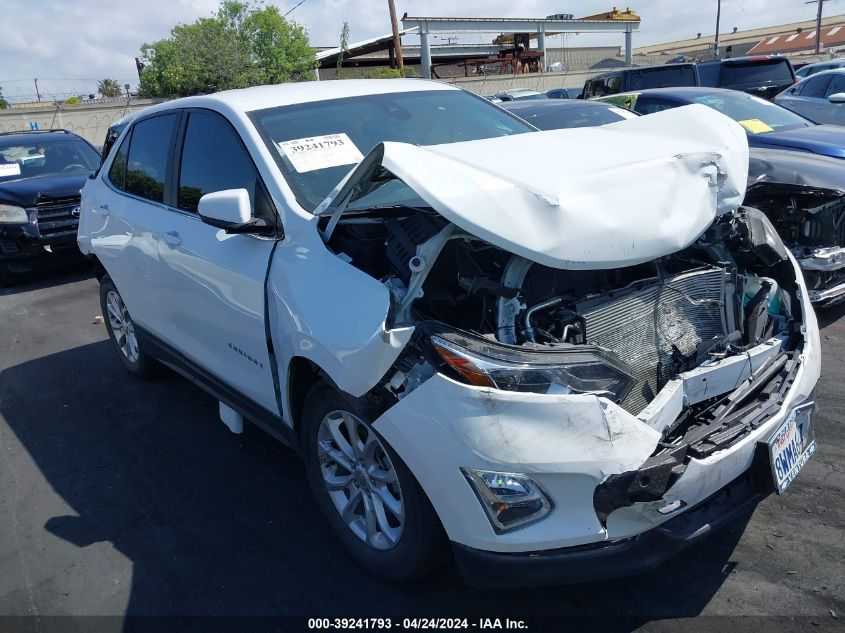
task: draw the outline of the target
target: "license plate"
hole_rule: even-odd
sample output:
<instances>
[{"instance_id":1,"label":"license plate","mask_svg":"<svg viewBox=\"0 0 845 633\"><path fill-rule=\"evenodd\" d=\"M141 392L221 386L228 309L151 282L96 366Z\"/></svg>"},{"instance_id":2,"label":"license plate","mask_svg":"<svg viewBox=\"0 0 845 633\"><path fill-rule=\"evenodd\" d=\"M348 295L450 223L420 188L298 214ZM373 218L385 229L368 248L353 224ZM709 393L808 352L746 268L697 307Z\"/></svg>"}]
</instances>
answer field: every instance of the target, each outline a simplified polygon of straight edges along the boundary
<instances>
[{"instance_id":1,"label":"license plate","mask_svg":"<svg viewBox=\"0 0 845 633\"><path fill-rule=\"evenodd\" d=\"M812 420L815 404L811 402L797 407L790 412L786 419L768 442L772 473L778 494L783 493L815 451L816 447L813 429Z\"/></svg>"}]
</instances>

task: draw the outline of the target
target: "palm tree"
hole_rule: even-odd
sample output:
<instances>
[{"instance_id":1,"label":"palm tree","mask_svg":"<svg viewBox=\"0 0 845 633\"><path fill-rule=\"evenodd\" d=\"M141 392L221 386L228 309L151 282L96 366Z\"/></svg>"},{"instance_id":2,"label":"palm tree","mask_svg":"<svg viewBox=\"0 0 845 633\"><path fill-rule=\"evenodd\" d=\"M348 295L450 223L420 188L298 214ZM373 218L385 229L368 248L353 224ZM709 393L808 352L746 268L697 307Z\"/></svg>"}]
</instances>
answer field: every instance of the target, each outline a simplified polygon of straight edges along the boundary
<instances>
[{"instance_id":1,"label":"palm tree","mask_svg":"<svg viewBox=\"0 0 845 633\"><path fill-rule=\"evenodd\" d=\"M121 87L115 79L106 78L98 82L98 93L104 97L119 97L122 93Z\"/></svg>"}]
</instances>

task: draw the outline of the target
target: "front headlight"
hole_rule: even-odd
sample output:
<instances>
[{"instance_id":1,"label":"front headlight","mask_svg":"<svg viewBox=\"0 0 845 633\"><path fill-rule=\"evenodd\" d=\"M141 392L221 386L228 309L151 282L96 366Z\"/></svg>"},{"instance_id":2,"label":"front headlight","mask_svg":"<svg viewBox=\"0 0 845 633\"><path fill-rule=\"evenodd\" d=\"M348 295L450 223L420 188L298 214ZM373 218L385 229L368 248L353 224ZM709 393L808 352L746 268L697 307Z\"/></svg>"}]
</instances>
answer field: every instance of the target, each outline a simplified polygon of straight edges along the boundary
<instances>
[{"instance_id":1,"label":"front headlight","mask_svg":"<svg viewBox=\"0 0 845 633\"><path fill-rule=\"evenodd\" d=\"M767 266L772 266L788 258L788 251L777 231L765 214L755 208L748 207L743 209L743 218L747 233L747 238L751 251L757 255Z\"/></svg>"},{"instance_id":2,"label":"front headlight","mask_svg":"<svg viewBox=\"0 0 845 633\"><path fill-rule=\"evenodd\" d=\"M634 378L602 350L589 346L569 346L546 350L526 350L468 337L453 333L432 336L431 341L434 348L445 362L470 384L491 387L503 390L549 394L592 393L603 395L617 402L621 401L634 385Z\"/></svg>"},{"instance_id":3,"label":"front headlight","mask_svg":"<svg viewBox=\"0 0 845 633\"><path fill-rule=\"evenodd\" d=\"M24 208L16 206L4 204L0 204L0 224L13 224L28 223L28 216L26 211Z\"/></svg>"}]
</instances>

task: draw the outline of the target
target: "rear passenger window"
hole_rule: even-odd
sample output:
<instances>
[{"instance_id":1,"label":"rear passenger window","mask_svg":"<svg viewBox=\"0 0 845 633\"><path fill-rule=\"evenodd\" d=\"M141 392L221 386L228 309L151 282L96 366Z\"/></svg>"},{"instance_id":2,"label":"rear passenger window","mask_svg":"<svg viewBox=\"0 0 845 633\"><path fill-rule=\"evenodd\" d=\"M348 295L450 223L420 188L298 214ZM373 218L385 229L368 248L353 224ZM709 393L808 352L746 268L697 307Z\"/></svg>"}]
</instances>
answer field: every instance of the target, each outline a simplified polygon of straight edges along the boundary
<instances>
[{"instance_id":1,"label":"rear passenger window","mask_svg":"<svg viewBox=\"0 0 845 633\"><path fill-rule=\"evenodd\" d=\"M800 94L803 97L818 98L824 98L827 86L830 81L830 75L820 75L808 79L802 88Z\"/></svg>"},{"instance_id":2,"label":"rear passenger window","mask_svg":"<svg viewBox=\"0 0 845 633\"><path fill-rule=\"evenodd\" d=\"M178 116L174 113L140 121L133 127L132 138L129 148L125 186L126 192L157 202L164 202L164 189L168 155L172 142L172 136Z\"/></svg>"},{"instance_id":3,"label":"rear passenger window","mask_svg":"<svg viewBox=\"0 0 845 633\"><path fill-rule=\"evenodd\" d=\"M183 145L178 188L178 205L180 209L196 212L199 200L204 194L231 189L246 189L252 202L254 215L267 218L270 214L267 209L269 202L255 167L232 126L218 114L203 112L190 112Z\"/></svg>"},{"instance_id":4,"label":"rear passenger window","mask_svg":"<svg viewBox=\"0 0 845 633\"><path fill-rule=\"evenodd\" d=\"M117 150L115 156L108 173L108 179L114 186L122 190L125 190L125 183L127 151L129 145L131 134L127 134Z\"/></svg>"}]
</instances>

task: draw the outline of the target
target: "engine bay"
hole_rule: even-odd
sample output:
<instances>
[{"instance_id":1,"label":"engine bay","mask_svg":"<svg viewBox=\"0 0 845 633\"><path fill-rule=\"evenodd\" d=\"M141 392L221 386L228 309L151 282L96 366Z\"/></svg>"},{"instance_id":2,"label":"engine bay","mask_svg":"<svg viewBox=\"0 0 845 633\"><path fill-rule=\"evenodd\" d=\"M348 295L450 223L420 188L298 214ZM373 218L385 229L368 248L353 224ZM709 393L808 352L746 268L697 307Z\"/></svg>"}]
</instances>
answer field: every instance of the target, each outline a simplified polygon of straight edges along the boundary
<instances>
[{"instance_id":1,"label":"engine bay","mask_svg":"<svg viewBox=\"0 0 845 633\"><path fill-rule=\"evenodd\" d=\"M796 322L800 319L793 272L780 243L781 253L765 240L762 214L753 209L743 209L718 221L690 247L650 262L615 269L575 270L550 268L508 253L458 229L427 208L397 206L349 213L336 226L328 245L341 257L388 286L392 296L388 327L436 323L506 346L513 346L532 351L551 351L591 346L600 349L630 376L633 384L616 402L635 416L644 409L668 382L681 373L743 352L772 337L782 337L787 347L795 345Z\"/></svg>"}]
</instances>

